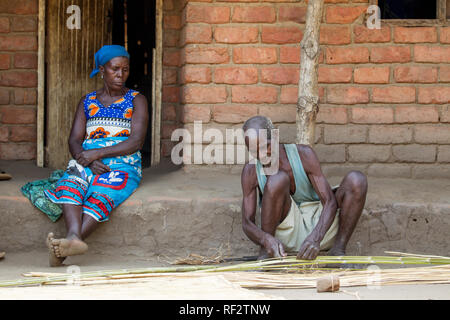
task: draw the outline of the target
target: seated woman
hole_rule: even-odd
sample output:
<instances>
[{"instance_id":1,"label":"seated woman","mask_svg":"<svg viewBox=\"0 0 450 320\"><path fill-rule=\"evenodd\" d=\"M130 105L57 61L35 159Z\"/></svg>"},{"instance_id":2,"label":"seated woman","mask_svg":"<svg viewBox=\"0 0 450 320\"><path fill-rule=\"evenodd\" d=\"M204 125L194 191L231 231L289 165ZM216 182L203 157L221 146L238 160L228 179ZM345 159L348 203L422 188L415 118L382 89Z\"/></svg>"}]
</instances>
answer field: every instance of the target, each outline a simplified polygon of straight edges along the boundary
<instances>
[{"instance_id":1,"label":"seated woman","mask_svg":"<svg viewBox=\"0 0 450 320\"><path fill-rule=\"evenodd\" d=\"M54 190L45 190L45 194L51 201L62 205L67 231L66 239L55 239L52 232L47 237L51 266L59 266L67 256L83 254L88 250L88 246L84 241L96 228L100 222L108 221L110 212L130 196L139 185L142 175L140 150L143 145L147 129L148 118L147 99L141 94L124 86L129 74L129 55L123 46L111 45L102 47L95 55L96 67L89 77L95 76L99 71L104 82L104 87L81 98L74 119L69 139L69 148L74 160L70 161L64 176L59 180Z\"/></svg>"}]
</instances>

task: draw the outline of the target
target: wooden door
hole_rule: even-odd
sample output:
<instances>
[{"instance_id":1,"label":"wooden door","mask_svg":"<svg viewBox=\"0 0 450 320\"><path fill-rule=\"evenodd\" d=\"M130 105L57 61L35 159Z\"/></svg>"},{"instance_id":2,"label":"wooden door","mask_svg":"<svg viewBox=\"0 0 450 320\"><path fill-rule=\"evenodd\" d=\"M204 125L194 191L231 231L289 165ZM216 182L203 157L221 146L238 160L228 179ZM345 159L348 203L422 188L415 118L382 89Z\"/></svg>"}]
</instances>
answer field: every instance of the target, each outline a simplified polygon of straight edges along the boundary
<instances>
[{"instance_id":1,"label":"wooden door","mask_svg":"<svg viewBox=\"0 0 450 320\"><path fill-rule=\"evenodd\" d=\"M105 44L111 44L112 24L112 0L48 0L46 18L46 136L45 159L47 167L64 169L71 156L68 147L68 140L74 115L79 101L82 96L102 87L102 80L97 76L92 79L88 77L94 66L94 53ZM75 12L67 9L73 5L78 6L81 19L80 29L68 27L67 21Z\"/></svg>"}]
</instances>

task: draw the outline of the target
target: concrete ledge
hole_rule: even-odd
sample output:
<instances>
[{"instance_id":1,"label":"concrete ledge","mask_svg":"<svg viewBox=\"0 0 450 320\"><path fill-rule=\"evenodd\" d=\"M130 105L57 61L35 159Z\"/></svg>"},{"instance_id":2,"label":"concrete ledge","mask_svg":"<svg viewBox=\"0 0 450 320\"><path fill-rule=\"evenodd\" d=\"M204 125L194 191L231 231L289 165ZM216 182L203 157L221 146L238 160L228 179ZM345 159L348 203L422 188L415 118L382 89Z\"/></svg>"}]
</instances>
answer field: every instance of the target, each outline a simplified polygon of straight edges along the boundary
<instances>
[{"instance_id":1,"label":"concrete ledge","mask_svg":"<svg viewBox=\"0 0 450 320\"><path fill-rule=\"evenodd\" d=\"M177 168L163 166L145 170L141 187L125 202L112 212L110 221L103 223L87 241L92 252L108 254L130 254L139 256L168 255L184 255L190 252L207 254L208 250L229 244L235 256L256 254L257 248L243 233L241 225L241 195L239 174L224 173L217 170L210 171L186 172ZM450 255L450 200L448 196L450 189L450 180L437 180L383 179L369 178L369 196L362 216L349 245L349 254L368 255L382 254L386 250L402 251L442 255ZM41 212L32 206L20 192L20 187L27 182L48 177L50 170L37 168L30 162L2 162L0 168L14 174L11 181L0 181L0 232L3 249L9 252L39 250L45 249L45 235L52 230L59 236L64 236L65 230L63 219L54 224ZM341 177L329 177L330 183L339 183Z\"/></svg>"}]
</instances>

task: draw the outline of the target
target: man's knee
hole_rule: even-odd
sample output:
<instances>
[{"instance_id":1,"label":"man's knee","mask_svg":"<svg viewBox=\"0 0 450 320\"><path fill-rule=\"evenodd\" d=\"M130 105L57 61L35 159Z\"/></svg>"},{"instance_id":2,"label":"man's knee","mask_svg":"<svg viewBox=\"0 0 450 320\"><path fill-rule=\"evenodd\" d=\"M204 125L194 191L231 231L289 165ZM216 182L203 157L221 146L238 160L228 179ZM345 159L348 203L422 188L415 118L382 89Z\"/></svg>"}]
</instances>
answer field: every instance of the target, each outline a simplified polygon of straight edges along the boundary
<instances>
[{"instance_id":1,"label":"man's knee","mask_svg":"<svg viewBox=\"0 0 450 320\"><path fill-rule=\"evenodd\" d=\"M368 185L367 178L365 174L359 171L352 171L347 174L346 179L347 185L348 183L349 188L353 195L359 198L365 198L367 191Z\"/></svg>"},{"instance_id":2,"label":"man's knee","mask_svg":"<svg viewBox=\"0 0 450 320\"><path fill-rule=\"evenodd\" d=\"M284 193L289 192L290 182L288 174L282 171L280 171L276 174L272 175L268 177L264 190L264 194L268 194L270 196L277 196Z\"/></svg>"}]
</instances>

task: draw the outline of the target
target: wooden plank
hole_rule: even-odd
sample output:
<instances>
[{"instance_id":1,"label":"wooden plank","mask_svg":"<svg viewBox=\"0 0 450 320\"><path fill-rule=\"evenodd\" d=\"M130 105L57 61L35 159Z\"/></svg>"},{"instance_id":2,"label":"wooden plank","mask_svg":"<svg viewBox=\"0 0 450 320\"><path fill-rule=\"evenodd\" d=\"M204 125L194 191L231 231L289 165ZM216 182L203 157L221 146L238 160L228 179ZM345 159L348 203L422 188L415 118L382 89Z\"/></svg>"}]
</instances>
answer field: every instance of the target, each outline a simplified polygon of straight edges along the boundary
<instances>
[{"instance_id":1,"label":"wooden plank","mask_svg":"<svg viewBox=\"0 0 450 320\"><path fill-rule=\"evenodd\" d=\"M38 30L38 65L37 69L38 75L38 82L37 93L38 97L37 106L37 152L36 163L38 167L44 167L44 119L45 97L45 32L46 0L39 0Z\"/></svg>"},{"instance_id":2,"label":"wooden plank","mask_svg":"<svg viewBox=\"0 0 450 320\"><path fill-rule=\"evenodd\" d=\"M151 165L154 166L160 162L160 150L161 146L160 142L161 138L160 130L161 126L161 110L162 88L162 31L163 23L162 25L163 13L163 0L156 0L156 8L155 12L156 16L156 31L155 39L156 45L156 50L154 68L155 66L155 87L154 96L155 101L153 107L154 111L153 113L154 117L152 119L152 144Z\"/></svg>"}]
</instances>

